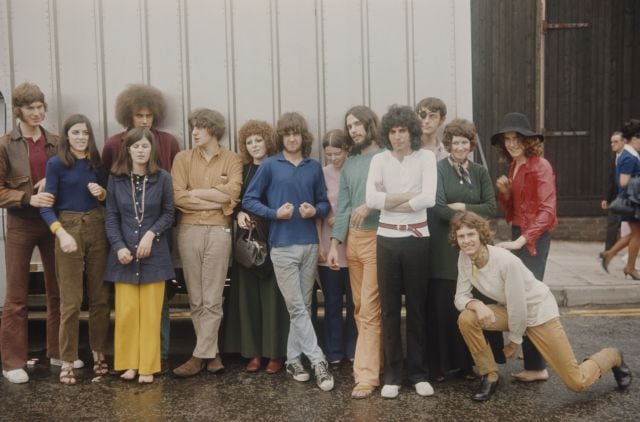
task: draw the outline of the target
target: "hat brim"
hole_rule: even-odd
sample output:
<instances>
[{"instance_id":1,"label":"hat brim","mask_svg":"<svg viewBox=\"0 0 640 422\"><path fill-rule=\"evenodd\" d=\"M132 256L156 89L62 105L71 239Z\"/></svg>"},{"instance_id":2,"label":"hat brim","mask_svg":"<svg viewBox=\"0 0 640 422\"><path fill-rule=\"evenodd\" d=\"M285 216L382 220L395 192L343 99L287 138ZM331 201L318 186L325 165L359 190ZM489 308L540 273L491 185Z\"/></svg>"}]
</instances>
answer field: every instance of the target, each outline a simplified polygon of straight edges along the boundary
<instances>
[{"instance_id":1,"label":"hat brim","mask_svg":"<svg viewBox=\"0 0 640 422\"><path fill-rule=\"evenodd\" d=\"M542 134L534 132L528 129L520 127L505 127L491 137L491 144L495 145L499 143L505 133L511 132L515 132L525 137L535 137L539 138L541 142L544 142L544 137Z\"/></svg>"}]
</instances>

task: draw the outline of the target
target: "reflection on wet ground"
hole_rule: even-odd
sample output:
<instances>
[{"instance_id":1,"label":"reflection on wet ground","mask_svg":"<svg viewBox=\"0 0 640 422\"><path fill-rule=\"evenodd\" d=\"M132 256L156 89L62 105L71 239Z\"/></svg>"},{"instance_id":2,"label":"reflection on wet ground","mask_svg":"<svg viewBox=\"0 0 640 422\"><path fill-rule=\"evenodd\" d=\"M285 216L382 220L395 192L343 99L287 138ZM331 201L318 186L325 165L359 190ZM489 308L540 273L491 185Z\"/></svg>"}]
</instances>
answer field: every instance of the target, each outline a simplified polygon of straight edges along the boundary
<instances>
[{"instance_id":1,"label":"reflection on wet ground","mask_svg":"<svg viewBox=\"0 0 640 422\"><path fill-rule=\"evenodd\" d=\"M263 371L253 374L244 372L245 359L238 356L223 356L226 369L222 374L203 373L188 379L178 379L170 375L158 377L153 384L141 386L135 382L123 382L115 373L94 382L90 367L77 371L78 386L61 386L58 381L59 368L50 369L42 352L33 352L41 361L29 371L31 382L23 385L13 385L4 380L0 382L0 420L59 420L80 419L103 420L190 420L317 421L340 420L372 421L419 420L460 420L472 418L476 420L636 420L640 405L638 379L627 392L616 391L614 377L609 373L589 391L579 394L568 391L553 372L550 381L525 385L512 382L507 374L521 368L521 361L511 361L501 369L503 381L496 395L487 403L473 403L469 398L478 381L451 380L434 384L436 395L426 398L418 396L410 386L404 386L397 400L384 400L379 395L379 390L369 399L356 401L349 398L353 386L350 364L344 364L335 374L337 387L330 393L321 392L313 381L302 383L295 382L284 372L270 376ZM599 317L567 317L563 321L579 360L609 344L617 345L626 351L625 357L631 367L640 370L638 330L639 317ZM186 359L193 344L193 331L188 321L173 322L171 367L176 367ZM42 339L35 338L31 348L41 348ZM32 338L40 329L37 324L31 323ZM85 346L82 357L88 357L89 353Z\"/></svg>"}]
</instances>

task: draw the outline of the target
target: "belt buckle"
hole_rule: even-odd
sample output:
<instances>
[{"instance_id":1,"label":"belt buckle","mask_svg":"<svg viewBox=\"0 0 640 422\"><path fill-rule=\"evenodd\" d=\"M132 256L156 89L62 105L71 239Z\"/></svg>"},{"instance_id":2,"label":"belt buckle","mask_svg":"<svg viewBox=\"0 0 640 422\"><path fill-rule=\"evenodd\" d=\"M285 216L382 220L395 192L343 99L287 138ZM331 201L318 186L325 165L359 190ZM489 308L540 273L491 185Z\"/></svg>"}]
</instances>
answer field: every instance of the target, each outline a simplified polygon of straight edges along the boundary
<instances>
[{"instance_id":1,"label":"belt buckle","mask_svg":"<svg viewBox=\"0 0 640 422\"><path fill-rule=\"evenodd\" d=\"M407 229L407 225L396 224L396 230L399 231L406 231Z\"/></svg>"}]
</instances>

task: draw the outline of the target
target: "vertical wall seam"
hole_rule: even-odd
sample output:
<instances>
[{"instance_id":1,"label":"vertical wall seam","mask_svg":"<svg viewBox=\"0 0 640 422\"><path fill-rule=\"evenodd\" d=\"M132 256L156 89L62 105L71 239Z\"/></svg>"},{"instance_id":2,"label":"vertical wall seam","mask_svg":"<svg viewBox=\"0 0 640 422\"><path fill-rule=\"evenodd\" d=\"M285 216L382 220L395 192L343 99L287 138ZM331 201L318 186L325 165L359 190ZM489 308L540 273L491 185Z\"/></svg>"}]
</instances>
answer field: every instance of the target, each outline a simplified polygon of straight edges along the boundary
<instances>
[{"instance_id":1,"label":"vertical wall seam","mask_svg":"<svg viewBox=\"0 0 640 422\"><path fill-rule=\"evenodd\" d=\"M104 59L104 36L103 17L102 0L94 0L93 4L94 12L95 31L96 51L96 62L98 93L98 115L101 120L101 129L104 141L108 140L108 134L106 94L106 73Z\"/></svg>"},{"instance_id":2,"label":"vertical wall seam","mask_svg":"<svg viewBox=\"0 0 640 422\"><path fill-rule=\"evenodd\" d=\"M406 38L407 46L406 50L407 56L407 100L409 105L412 106L415 104L415 45L414 38L415 34L414 23L414 4L413 0L405 0Z\"/></svg>"},{"instance_id":3,"label":"vertical wall seam","mask_svg":"<svg viewBox=\"0 0 640 422\"><path fill-rule=\"evenodd\" d=\"M8 115L11 119L11 128L13 128L15 121L15 117L13 114L13 107L10 105L12 100L12 95L11 91L14 86L15 88L15 62L13 44L13 37L12 12L12 8L11 6L12 0L7 0L7 36L9 59L9 69L10 73L9 77L10 83L10 87L9 92L3 93L5 100L11 98L11 101L6 101L6 104L8 104L7 109L9 110Z\"/></svg>"},{"instance_id":4,"label":"vertical wall seam","mask_svg":"<svg viewBox=\"0 0 640 422\"><path fill-rule=\"evenodd\" d=\"M149 41L147 9L147 0L140 0L139 2L141 29L140 38L141 36L142 62L142 79L145 84L150 84L150 56L148 43Z\"/></svg>"},{"instance_id":5,"label":"vertical wall seam","mask_svg":"<svg viewBox=\"0 0 640 422\"><path fill-rule=\"evenodd\" d=\"M7 41L9 44L9 82L12 88L16 86L15 75L15 58L13 55L13 29L11 13L11 0L7 0ZM13 127L13 107L9 107L9 115L11 116L12 122L11 126ZM4 99L11 97L11 91L4 93Z\"/></svg>"},{"instance_id":6,"label":"vertical wall seam","mask_svg":"<svg viewBox=\"0 0 640 422\"><path fill-rule=\"evenodd\" d=\"M57 126L56 131L62 127L62 104L60 94L60 84L58 72L59 66L59 58L57 28L57 14L56 0L49 0L48 5L49 30L50 34L49 44L51 53L51 69L50 74L53 93L52 93L55 100L57 112Z\"/></svg>"},{"instance_id":7,"label":"vertical wall seam","mask_svg":"<svg viewBox=\"0 0 640 422\"><path fill-rule=\"evenodd\" d=\"M282 112L281 107L280 67L279 30L278 24L279 20L278 11L278 0L271 0L271 5L272 39L272 50L273 72L273 86L274 116L273 120L275 124Z\"/></svg>"},{"instance_id":8,"label":"vertical wall seam","mask_svg":"<svg viewBox=\"0 0 640 422\"><path fill-rule=\"evenodd\" d=\"M322 0L316 0L316 49L317 71L317 93L318 109L317 113L318 123L318 139L321 139L323 133L326 133L327 122L326 119L326 89L324 43L324 12ZM319 157L321 154L319 150Z\"/></svg>"},{"instance_id":9,"label":"vertical wall seam","mask_svg":"<svg viewBox=\"0 0 640 422\"><path fill-rule=\"evenodd\" d=\"M363 83L362 87L363 91L363 103L371 108L371 98L370 75L370 60L369 27L368 4L368 0L361 0L361 25L362 47L362 69L363 77L362 79Z\"/></svg>"},{"instance_id":10,"label":"vertical wall seam","mask_svg":"<svg viewBox=\"0 0 640 422\"><path fill-rule=\"evenodd\" d=\"M235 140L237 131L237 112L235 98L236 87L235 74L235 49L234 34L233 15L232 0L225 0L226 50L225 52L227 65L227 95L229 128L228 132L229 140L229 150L236 149L237 145Z\"/></svg>"},{"instance_id":11,"label":"vertical wall seam","mask_svg":"<svg viewBox=\"0 0 640 422\"><path fill-rule=\"evenodd\" d=\"M182 112L183 114L182 119L183 147L186 147L190 136L188 129L188 116L191 106L190 64L189 51L188 16L188 8L186 0L180 0L178 8L180 29L179 27L181 53L180 57L181 61L181 90Z\"/></svg>"}]
</instances>

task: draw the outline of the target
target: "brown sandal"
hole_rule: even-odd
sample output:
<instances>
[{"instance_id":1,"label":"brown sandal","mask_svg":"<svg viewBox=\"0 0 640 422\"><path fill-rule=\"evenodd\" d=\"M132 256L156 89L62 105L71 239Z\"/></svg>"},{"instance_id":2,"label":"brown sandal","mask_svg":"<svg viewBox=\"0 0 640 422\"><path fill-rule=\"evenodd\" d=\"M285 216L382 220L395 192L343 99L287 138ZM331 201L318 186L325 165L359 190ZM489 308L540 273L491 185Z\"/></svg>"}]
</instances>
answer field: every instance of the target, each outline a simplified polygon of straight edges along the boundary
<instances>
[{"instance_id":1,"label":"brown sandal","mask_svg":"<svg viewBox=\"0 0 640 422\"><path fill-rule=\"evenodd\" d=\"M74 385L76 384L76 380L72 365L68 367L63 367L60 372L59 379L60 379L60 383L67 385Z\"/></svg>"},{"instance_id":2,"label":"brown sandal","mask_svg":"<svg viewBox=\"0 0 640 422\"><path fill-rule=\"evenodd\" d=\"M354 399L363 399L368 397L371 396L375 389L375 386L370 385L365 383L358 383L354 388L352 391L351 397Z\"/></svg>"},{"instance_id":3,"label":"brown sandal","mask_svg":"<svg viewBox=\"0 0 640 422\"><path fill-rule=\"evenodd\" d=\"M106 359L99 359L94 362L93 369L93 371L96 376L104 376L108 374L109 372L109 368Z\"/></svg>"}]
</instances>

